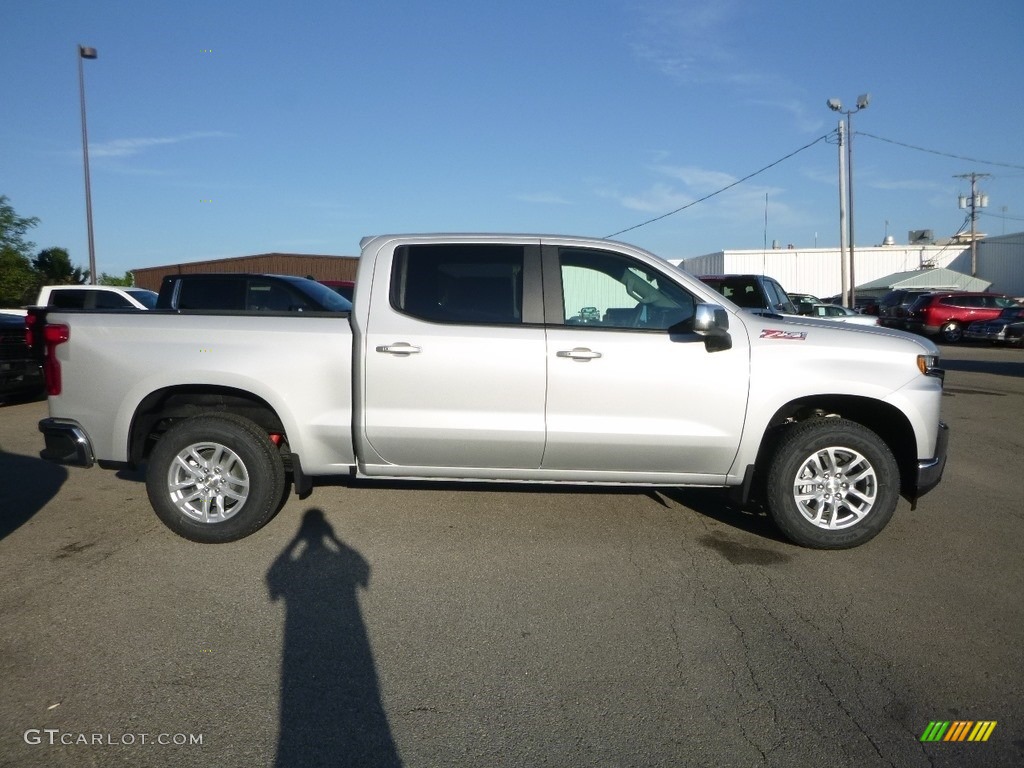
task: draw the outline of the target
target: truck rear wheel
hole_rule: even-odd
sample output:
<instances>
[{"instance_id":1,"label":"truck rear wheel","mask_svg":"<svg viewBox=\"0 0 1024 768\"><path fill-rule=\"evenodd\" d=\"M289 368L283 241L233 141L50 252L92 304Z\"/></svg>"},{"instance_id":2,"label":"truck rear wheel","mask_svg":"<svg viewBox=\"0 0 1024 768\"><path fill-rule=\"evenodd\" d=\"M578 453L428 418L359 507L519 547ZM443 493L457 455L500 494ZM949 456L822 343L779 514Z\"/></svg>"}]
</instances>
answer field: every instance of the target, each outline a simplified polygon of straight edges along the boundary
<instances>
[{"instance_id":1,"label":"truck rear wheel","mask_svg":"<svg viewBox=\"0 0 1024 768\"><path fill-rule=\"evenodd\" d=\"M898 502L900 483L898 466L891 451L877 434L857 423L842 418L819 418L790 426L782 438L770 467L767 486L767 501L770 514L783 533L795 543L818 549L839 549L855 547L868 541L880 532L890 520Z\"/></svg>"},{"instance_id":2,"label":"truck rear wheel","mask_svg":"<svg viewBox=\"0 0 1024 768\"><path fill-rule=\"evenodd\" d=\"M158 517L174 532L190 540L205 543L222 543L240 539L253 533L267 523L278 510L285 488L285 475L281 455L264 432L251 421L231 414L217 414L193 417L175 424L159 439L149 459L146 482L149 499Z\"/></svg>"}]
</instances>

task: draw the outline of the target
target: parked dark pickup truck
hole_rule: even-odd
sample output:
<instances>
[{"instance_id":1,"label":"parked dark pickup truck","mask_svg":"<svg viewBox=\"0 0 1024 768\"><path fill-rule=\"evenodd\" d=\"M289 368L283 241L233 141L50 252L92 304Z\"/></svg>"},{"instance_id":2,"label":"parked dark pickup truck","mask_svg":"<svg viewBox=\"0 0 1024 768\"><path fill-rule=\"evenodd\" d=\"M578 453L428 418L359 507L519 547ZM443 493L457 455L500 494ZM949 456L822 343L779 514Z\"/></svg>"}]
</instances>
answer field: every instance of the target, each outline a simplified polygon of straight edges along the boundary
<instances>
[{"instance_id":1,"label":"parked dark pickup truck","mask_svg":"<svg viewBox=\"0 0 1024 768\"><path fill-rule=\"evenodd\" d=\"M44 385L41 364L32 354L26 340L26 325L24 316L0 313L0 401L11 398L37 395L42 393Z\"/></svg>"},{"instance_id":2,"label":"parked dark pickup truck","mask_svg":"<svg viewBox=\"0 0 1024 768\"><path fill-rule=\"evenodd\" d=\"M798 315L800 313L786 292L777 281L764 275L746 274L736 274L734 275L700 276L699 279L739 306L760 313Z\"/></svg>"},{"instance_id":3,"label":"parked dark pickup truck","mask_svg":"<svg viewBox=\"0 0 1024 768\"><path fill-rule=\"evenodd\" d=\"M311 279L293 276L238 273L197 273L164 276L155 309L164 309L213 311L220 310L286 312L351 311L352 303L328 287Z\"/></svg>"}]
</instances>

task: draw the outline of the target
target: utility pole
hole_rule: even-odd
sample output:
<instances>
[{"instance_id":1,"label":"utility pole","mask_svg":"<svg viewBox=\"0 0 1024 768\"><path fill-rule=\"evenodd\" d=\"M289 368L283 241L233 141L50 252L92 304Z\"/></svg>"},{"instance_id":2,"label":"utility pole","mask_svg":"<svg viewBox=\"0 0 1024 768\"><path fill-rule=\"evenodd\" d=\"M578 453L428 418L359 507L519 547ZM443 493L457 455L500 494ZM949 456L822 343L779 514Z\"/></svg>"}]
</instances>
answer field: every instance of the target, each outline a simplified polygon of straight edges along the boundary
<instances>
[{"instance_id":1,"label":"utility pole","mask_svg":"<svg viewBox=\"0 0 1024 768\"><path fill-rule=\"evenodd\" d=\"M991 174L973 173L954 176L963 179L971 179L971 192L969 201L963 194L959 195L959 208L964 209L970 208L971 232L971 277L977 277L977 234L976 230L977 208L988 207L988 196L980 192L977 188L978 180L989 177Z\"/></svg>"}]
</instances>

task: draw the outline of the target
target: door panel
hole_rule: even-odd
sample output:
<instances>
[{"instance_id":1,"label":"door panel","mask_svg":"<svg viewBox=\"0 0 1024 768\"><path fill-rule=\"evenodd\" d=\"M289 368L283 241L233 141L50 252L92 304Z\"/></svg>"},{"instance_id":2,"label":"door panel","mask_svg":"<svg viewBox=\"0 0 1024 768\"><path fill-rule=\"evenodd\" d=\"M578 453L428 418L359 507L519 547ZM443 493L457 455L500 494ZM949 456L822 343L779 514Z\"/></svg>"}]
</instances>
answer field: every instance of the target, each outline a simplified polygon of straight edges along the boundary
<instances>
[{"instance_id":1,"label":"door panel","mask_svg":"<svg viewBox=\"0 0 1024 768\"><path fill-rule=\"evenodd\" d=\"M734 329L732 349L708 353L702 338L690 330L696 301L657 267L616 254L545 248L546 285L561 283L563 317L548 326L547 444L542 465L546 469L572 469L614 472L668 472L724 476L734 460L745 416L749 376L748 341L742 328Z\"/></svg>"},{"instance_id":2,"label":"door panel","mask_svg":"<svg viewBox=\"0 0 1024 768\"><path fill-rule=\"evenodd\" d=\"M523 325L532 311L540 312L539 298L535 309L524 303L524 270L535 270L539 282L539 259L535 249L507 245L431 246L407 246L395 257L393 273L373 282L373 323L366 333L364 346L363 429L369 445L386 463L416 467L482 467L535 469L540 466L544 443L545 335L542 325Z\"/></svg>"}]
</instances>

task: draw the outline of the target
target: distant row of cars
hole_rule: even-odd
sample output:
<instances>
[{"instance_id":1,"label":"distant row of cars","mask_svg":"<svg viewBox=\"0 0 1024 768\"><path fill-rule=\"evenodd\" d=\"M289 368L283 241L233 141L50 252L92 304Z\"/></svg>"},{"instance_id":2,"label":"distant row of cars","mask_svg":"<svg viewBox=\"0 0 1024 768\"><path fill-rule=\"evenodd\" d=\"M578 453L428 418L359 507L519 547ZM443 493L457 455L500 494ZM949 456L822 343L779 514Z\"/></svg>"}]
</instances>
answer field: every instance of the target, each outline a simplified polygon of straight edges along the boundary
<instances>
[{"instance_id":1,"label":"distant row of cars","mask_svg":"<svg viewBox=\"0 0 1024 768\"><path fill-rule=\"evenodd\" d=\"M928 336L935 336L946 343L955 343L966 339L1007 344L1021 344L1024 337L1024 305L1013 298L1002 294L982 292L910 290L898 289L887 294L879 303L879 322L884 326L906 330Z\"/></svg>"},{"instance_id":2,"label":"distant row of cars","mask_svg":"<svg viewBox=\"0 0 1024 768\"><path fill-rule=\"evenodd\" d=\"M837 297L823 300L810 294L786 292L775 279L763 275L735 275L701 276L701 280L738 305L752 311L802 315L868 325L880 325L934 337L946 343L955 343L966 339L1001 344L1024 345L1024 302L999 293L913 289L895 289L881 298L865 296L858 298L857 306L853 309L839 305Z\"/></svg>"},{"instance_id":3,"label":"distant row of cars","mask_svg":"<svg viewBox=\"0 0 1024 768\"><path fill-rule=\"evenodd\" d=\"M861 314L841 306L827 303L812 295L787 293L775 279L765 275L749 274L732 274L728 275L705 275L698 278L737 305L756 313L765 314L798 315L863 325L877 325L876 317Z\"/></svg>"}]
</instances>

